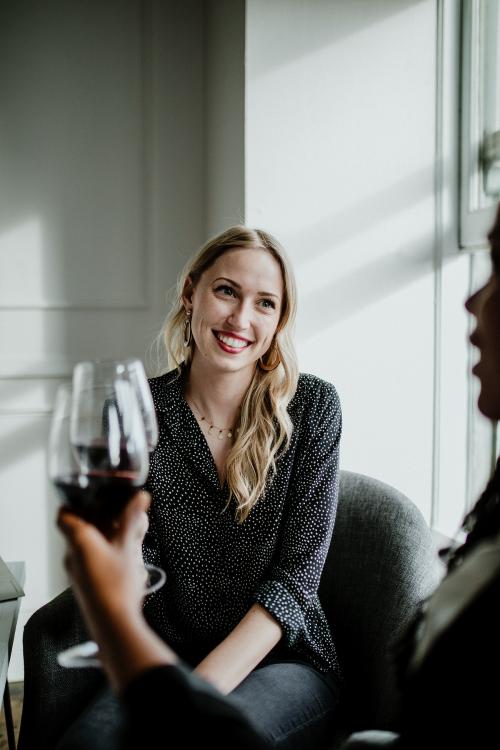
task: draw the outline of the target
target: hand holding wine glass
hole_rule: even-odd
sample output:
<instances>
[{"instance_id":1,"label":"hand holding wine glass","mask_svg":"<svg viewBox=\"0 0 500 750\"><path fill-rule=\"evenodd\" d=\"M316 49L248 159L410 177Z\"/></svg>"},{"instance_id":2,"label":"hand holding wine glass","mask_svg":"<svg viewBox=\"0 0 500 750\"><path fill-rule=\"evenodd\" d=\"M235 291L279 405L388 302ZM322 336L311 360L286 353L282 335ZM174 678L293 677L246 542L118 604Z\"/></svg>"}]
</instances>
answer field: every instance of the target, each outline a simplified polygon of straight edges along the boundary
<instances>
[{"instance_id":1,"label":"hand holding wine glass","mask_svg":"<svg viewBox=\"0 0 500 750\"><path fill-rule=\"evenodd\" d=\"M142 541L147 525L147 511L150 501L149 494L140 490L132 498L116 521L116 528L112 539L108 538L94 525L87 522L66 506L61 507L58 514L58 525L65 536L68 544L65 560L65 565L71 577L75 594L93 636L98 642L106 633L107 622L113 618L134 619L141 611L141 604L144 597L144 581L136 562L135 551Z\"/></svg>"},{"instance_id":2,"label":"hand holding wine glass","mask_svg":"<svg viewBox=\"0 0 500 750\"><path fill-rule=\"evenodd\" d=\"M57 522L67 541L65 565L72 581L73 589L92 636L99 643L109 641L110 624L116 622L119 628L122 622L132 623L140 618L142 601L144 597L144 579L137 564L136 549L141 543L147 523L147 510L151 498L147 492L137 492L126 506L116 522L116 528L112 538L108 538L93 524L89 523L64 505L59 510Z\"/></svg>"},{"instance_id":3,"label":"hand holding wine glass","mask_svg":"<svg viewBox=\"0 0 500 750\"><path fill-rule=\"evenodd\" d=\"M144 594L142 579L138 572L135 557L136 544L141 541L147 524L147 511L150 501L149 493L137 492L119 517L116 532L112 539L108 539L93 525L83 520L65 507L60 508L57 524L67 540L65 563L72 580L72 585L82 613L92 636L99 644L102 664L114 688L119 692L131 681L148 669L160 665L175 664L179 658L149 627L143 617L141 605Z\"/></svg>"}]
</instances>

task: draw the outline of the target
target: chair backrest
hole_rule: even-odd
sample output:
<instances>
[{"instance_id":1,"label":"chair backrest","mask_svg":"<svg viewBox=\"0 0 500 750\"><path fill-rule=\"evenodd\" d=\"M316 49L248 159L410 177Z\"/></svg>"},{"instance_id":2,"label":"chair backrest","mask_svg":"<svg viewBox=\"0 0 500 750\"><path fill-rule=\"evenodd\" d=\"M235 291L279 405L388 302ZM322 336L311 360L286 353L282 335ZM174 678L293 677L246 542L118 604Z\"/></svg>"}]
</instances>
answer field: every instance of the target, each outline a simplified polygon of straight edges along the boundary
<instances>
[{"instance_id":1,"label":"chair backrest","mask_svg":"<svg viewBox=\"0 0 500 750\"><path fill-rule=\"evenodd\" d=\"M409 499L391 486L367 476L343 471L340 478L339 501L335 529L320 585L319 595L333 632L345 680L344 693L350 724L355 728L396 729L399 710L398 694L392 648L411 621L419 602L433 590L442 575L442 566L437 556L431 532L421 513Z\"/></svg>"}]
</instances>

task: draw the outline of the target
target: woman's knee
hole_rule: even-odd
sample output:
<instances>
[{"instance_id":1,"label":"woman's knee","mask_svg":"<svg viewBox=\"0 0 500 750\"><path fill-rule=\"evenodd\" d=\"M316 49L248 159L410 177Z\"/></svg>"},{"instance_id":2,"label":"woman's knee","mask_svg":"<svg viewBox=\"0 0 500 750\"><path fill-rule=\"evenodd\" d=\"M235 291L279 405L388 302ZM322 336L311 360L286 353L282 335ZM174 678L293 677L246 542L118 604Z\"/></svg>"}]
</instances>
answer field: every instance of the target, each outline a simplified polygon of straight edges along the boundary
<instances>
[{"instance_id":1,"label":"woman's knee","mask_svg":"<svg viewBox=\"0 0 500 750\"><path fill-rule=\"evenodd\" d=\"M231 698L272 745L289 748L297 748L309 746L321 747L331 736L335 721L339 696L338 685L334 677L325 676L305 664L290 662L280 662L265 665L254 670L231 694Z\"/></svg>"}]
</instances>

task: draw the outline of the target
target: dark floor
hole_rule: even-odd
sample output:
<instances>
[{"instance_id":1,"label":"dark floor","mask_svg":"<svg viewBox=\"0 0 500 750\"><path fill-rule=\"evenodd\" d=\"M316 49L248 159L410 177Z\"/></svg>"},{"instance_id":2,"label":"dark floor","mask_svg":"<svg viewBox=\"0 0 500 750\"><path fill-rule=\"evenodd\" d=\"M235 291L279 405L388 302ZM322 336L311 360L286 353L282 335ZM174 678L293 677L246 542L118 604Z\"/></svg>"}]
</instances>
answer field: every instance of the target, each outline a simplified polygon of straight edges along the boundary
<instances>
[{"instance_id":1,"label":"dark floor","mask_svg":"<svg viewBox=\"0 0 500 750\"><path fill-rule=\"evenodd\" d=\"M24 682L18 682L16 683L9 683L12 710L14 726L17 742L22 709L23 694ZM0 750L7 750L8 747L5 723L5 716L2 709L0 712Z\"/></svg>"}]
</instances>

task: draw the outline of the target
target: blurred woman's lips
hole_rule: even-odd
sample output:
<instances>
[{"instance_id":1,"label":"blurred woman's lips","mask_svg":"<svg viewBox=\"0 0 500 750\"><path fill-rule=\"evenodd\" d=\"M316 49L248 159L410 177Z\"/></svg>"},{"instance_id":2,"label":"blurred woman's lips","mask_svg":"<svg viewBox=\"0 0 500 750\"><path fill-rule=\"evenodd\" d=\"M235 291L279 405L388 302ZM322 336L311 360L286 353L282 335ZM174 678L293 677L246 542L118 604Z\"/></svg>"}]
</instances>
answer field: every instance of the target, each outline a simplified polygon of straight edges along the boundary
<instances>
[{"instance_id":1,"label":"blurred woman's lips","mask_svg":"<svg viewBox=\"0 0 500 750\"><path fill-rule=\"evenodd\" d=\"M469 340L472 345L479 348L479 343L477 335L477 331L476 330L469 336Z\"/></svg>"},{"instance_id":2,"label":"blurred woman's lips","mask_svg":"<svg viewBox=\"0 0 500 750\"><path fill-rule=\"evenodd\" d=\"M473 365L471 369L471 373L479 377L478 373L478 369L481 361L481 351L479 338L477 334L477 330L476 328L468 338L470 342L477 350L478 358L474 365Z\"/></svg>"}]
</instances>

